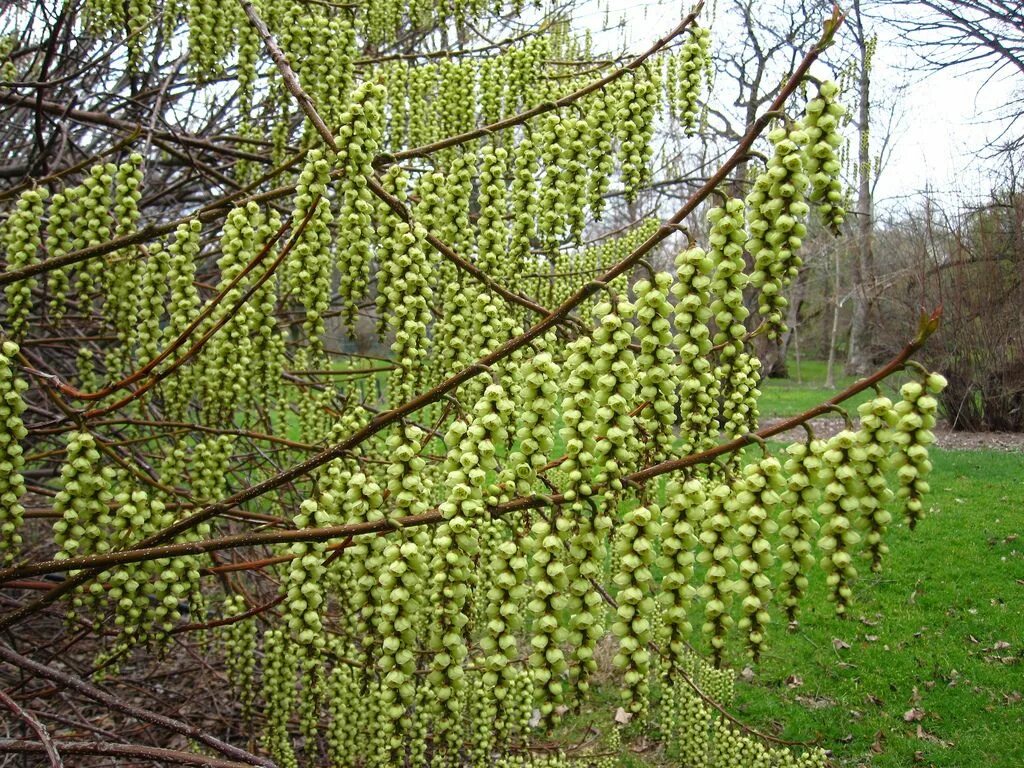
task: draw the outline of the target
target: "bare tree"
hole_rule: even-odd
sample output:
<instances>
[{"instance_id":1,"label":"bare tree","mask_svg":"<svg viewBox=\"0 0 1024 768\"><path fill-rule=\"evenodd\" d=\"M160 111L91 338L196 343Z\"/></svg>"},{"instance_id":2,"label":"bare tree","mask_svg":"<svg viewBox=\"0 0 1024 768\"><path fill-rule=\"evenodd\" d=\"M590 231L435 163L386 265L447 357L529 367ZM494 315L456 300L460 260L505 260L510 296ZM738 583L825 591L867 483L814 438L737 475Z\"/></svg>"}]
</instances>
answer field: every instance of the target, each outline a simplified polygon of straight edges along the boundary
<instances>
[{"instance_id":1,"label":"bare tree","mask_svg":"<svg viewBox=\"0 0 1024 768\"><path fill-rule=\"evenodd\" d=\"M798 63L801 50L819 33L813 20L826 12L832 3L822 0L775 0L769 3L750 0L732 0L734 14L742 26L733 42L725 42L718 48L715 61L717 82L723 95L728 94L728 98L711 110L711 128L722 140L732 142L751 125L765 105L771 102L779 86ZM786 376L786 351L790 336L789 332L775 341L762 336L758 338L756 348L766 376ZM741 196L746 193L747 165L745 161L729 184L729 195ZM790 311L787 325L791 327L798 321L798 311ZM756 325L758 317L755 307L751 307L751 320ZM801 290L794 291L793 302L798 306Z\"/></svg>"},{"instance_id":2,"label":"bare tree","mask_svg":"<svg viewBox=\"0 0 1024 768\"><path fill-rule=\"evenodd\" d=\"M874 0L873 14L900 31L905 41L927 66L937 69L956 68L964 70L989 73L986 83L997 77L1024 77L1024 4L1010 0ZM1024 148L1024 89L1018 89L1016 98L1005 105L1003 116L1007 123L992 148L1001 152L1018 152Z\"/></svg>"}]
</instances>

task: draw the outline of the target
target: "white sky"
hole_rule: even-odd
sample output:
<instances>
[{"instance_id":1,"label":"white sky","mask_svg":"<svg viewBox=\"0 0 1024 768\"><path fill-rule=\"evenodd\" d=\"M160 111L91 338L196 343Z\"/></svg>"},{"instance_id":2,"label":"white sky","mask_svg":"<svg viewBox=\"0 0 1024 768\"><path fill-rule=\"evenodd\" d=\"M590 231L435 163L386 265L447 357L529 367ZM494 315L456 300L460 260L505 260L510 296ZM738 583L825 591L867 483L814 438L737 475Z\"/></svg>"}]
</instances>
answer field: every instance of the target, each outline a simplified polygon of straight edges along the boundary
<instances>
[{"instance_id":1,"label":"white sky","mask_svg":"<svg viewBox=\"0 0 1024 768\"><path fill-rule=\"evenodd\" d=\"M903 83L909 83L897 105L902 115L895 133L894 152L879 181L878 194L880 203L898 204L901 197L918 193L927 188L942 198L970 201L985 197L991 186L993 161L976 159L987 154L985 145L999 137L1001 123L995 119L1001 106L1009 101L1015 85L1014 79L1006 77L996 78L986 83L986 74L949 70L926 74L907 71L907 53L895 47L880 46L876 70L878 82L891 91Z\"/></svg>"},{"instance_id":2,"label":"white sky","mask_svg":"<svg viewBox=\"0 0 1024 768\"><path fill-rule=\"evenodd\" d=\"M983 199L991 187L991 163L979 163L975 158L984 151L986 143L998 136L998 125L991 121L998 109L1009 101L1015 86L1020 90L1024 85L1010 77L996 78L986 84L986 74L951 70L930 74L913 70L913 55L892 40L891 30L875 25L880 40L875 59L873 89L880 102L898 103L891 156L877 185L877 205L882 209L912 205L924 190L950 203ZM579 5L575 19L579 26L599 30L607 17L613 25L625 17L625 28L596 37L597 46L639 52L672 28L693 4L687 0L596 0ZM875 116L873 152L888 119L888 107L881 104ZM731 25L725 16L729 4L720 1L719 16L711 26L713 38ZM715 0L707 0L704 15L708 14Z\"/></svg>"}]
</instances>

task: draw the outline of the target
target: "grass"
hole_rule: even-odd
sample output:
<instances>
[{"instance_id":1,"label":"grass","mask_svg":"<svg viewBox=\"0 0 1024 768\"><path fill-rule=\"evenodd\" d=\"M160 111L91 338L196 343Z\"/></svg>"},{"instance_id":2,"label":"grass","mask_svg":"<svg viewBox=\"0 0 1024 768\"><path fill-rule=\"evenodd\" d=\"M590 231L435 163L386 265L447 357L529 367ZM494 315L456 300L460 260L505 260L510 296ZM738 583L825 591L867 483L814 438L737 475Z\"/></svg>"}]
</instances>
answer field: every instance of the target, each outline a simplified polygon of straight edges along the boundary
<instances>
[{"instance_id":1,"label":"grass","mask_svg":"<svg viewBox=\"0 0 1024 768\"><path fill-rule=\"evenodd\" d=\"M886 767L913 765L986 768L1024 766L1024 593L1024 512L1024 456L998 452L936 452L930 513L913 534L900 524L890 533L891 552L882 575L864 573L855 587L855 603L849 620L836 620L824 596L823 579L813 579L808 608L796 633L775 627L768 654L756 672L756 685L740 685L737 712L745 722L765 728L781 725L782 738L805 739L818 737L834 751L836 765Z\"/></svg>"},{"instance_id":2,"label":"grass","mask_svg":"<svg viewBox=\"0 0 1024 768\"><path fill-rule=\"evenodd\" d=\"M890 531L890 554L881 575L864 572L855 588L855 603L849 620L836 619L826 598L822 577L814 579L799 630L793 634L774 626L767 655L756 670L754 684L739 684L736 712L744 722L792 740L819 739L833 751L836 766L883 768L916 765L955 768L1015 768L1024 762L1024 537L1024 456L993 451L960 452L935 450L929 515L913 534L901 523ZM763 418L791 415L813 407L856 380L839 372L836 391L825 387L826 364L819 361L802 361L798 384L795 364L790 362L791 379L765 380L760 405ZM869 390L844 404L851 413L873 393Z\"/></svg>"},{"instance_id":3,"label":"grass","mask_svg":"<svg viewBox=\"0 0 1024 768\"><path fill-rule=\"evenodd\" d=\"M799 367L800 379L796 379L797 367L795 361L791 360L787 365L791 378L785 379L767 379L761 384L762 396L758 404L763 419L790 416L807 410L821 403L856 381L857 377L845 375L839 365L837 369L835 379L836 389L827 388L825 384L827 376L827 365L824 361L802 360ZM845 406L852 414L856 414L856 407L873 396L873 391L869 389L846 402Z\"/></svg>"},{"instance_id":4,"label":"grass","mask_svg":"<svg viewBox=\"0 0 1024 768\"><path fill-rule=\"evenodd\" d=\"M1024 456L1000 451L935 451L928 515L913 533L901 522L893 525L888 538L891 552L880 575L862 567L849 620L838 619L827 601L823 574L815 572L797 631L789 633L781 623L772 627L768 650L749 683L739 683L733 713L750 726L788 740L816 740L831 750L833 764L841 768L892 768L917 765L938 768L1020 768L1024 760ZM762 417L786 416L811 408L854 381L853 377L837 376L837 391L825 388L825 363L804 361L801 380L770 380L763 383ZM663 765L654 758L632 754L619 765L642 766ZM610 711L616 706L615 690L600 691L597 701ZM739 669L746 664L738 648L729 661ZM870 391L846 403L851 413Z\"/></svg>"},{"instance_id":5,"label":"grass","mask_svg":"<svg viewBox=\"0 0 1024 768\"><path fill-rule=\"evenodd\" d=\"M771 628L767 649L750 682L739 681L731 713L753 728L792 741L815 741L830 750L835 768L1019 768L1024 765L1024 534L1024 456L999 451L934 451L931 501L926 517L913 533L901 522L894 524L887 539L891 549L881 574L872 574L865 566L854 588L855 598L848 619L838 619L826 597L823 573L813 572L808 598L802 603L799 627L791 633L779 622ZM567 723L569 732L593 725L603 732L618 703L617 683L610 679L594 688L594 698L584 713ZM633 768L678 767L655 749L638 754L626 749L616 766ZM747 663L737 640L727 662L738 670ZM629 727L634 749L647 745L640 728Z\"/></svg>"}]
</instances>

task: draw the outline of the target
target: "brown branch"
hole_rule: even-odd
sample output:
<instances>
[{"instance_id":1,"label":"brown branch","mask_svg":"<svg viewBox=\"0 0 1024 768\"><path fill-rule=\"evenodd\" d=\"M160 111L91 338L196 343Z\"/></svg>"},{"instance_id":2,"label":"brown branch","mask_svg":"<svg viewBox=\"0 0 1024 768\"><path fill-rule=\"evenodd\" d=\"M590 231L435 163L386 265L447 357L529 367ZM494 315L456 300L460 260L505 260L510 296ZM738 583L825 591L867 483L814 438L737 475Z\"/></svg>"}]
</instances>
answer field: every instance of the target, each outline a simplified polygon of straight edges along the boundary
<instances>
[{"instance_id":1,"label":"brown branch","mask_svg":"<svg viewBox=\"0 0 1024 768\"><path fill-rule=\"evenodd\" d=\"M313 445L285 438L263 433L233 428L216 428L190 422L139 419L135 418L124 418L95 421L90 425L95 428L100 427L121 425L163 428L181 431L195 431L212 434L223 435L231 435L257 441L275 443L300 450L309 451L316 449ZM65 426L41 428L32 430L33 435L56 434L62 433L74 428ZM160 438L150 437L153 441ZM40 456L36 454L34 458Z\"/></svg>"},{"instance_id":2,"label":"brown branch","mask_svg":"<svg viewBox=\"0 0 1024 768\"><path fill-rule=\"evenodd\" d=\"M101 112L95 112L71 108L69 105L43 100L36 104L34 98L29 96L21 96L12 92L0 92L0 103L18 108L38 109L42 113L55 115L68 118L77 122L102 126L132 133L141 133L146 127L141 124L115 118ZM262 155L219 145L201 137L185 133L162 131L153 131L153 137L243 159L259 162L266 162L266 158Z\"/></svg>"},{"instance_id":3,"label":"brown branch","mask_svg":"<svg viewBox=\"0 0 1024 768\"><path fill-rule=\"evenodd\" d=\"M69 741L57 743L61 751L69 754L143 759L149 761L157 761L160 765L175 764L201 766L208 768L251 768L252 764L235 762L184 751L138 745L117 744L96 742ZM43 745L34 742L12 739L0 739L0 753L33 754L43 751Z\"/></svg>"},{"instance_id":4,"label":"brown branch","mask_svg":"<svg viewBox=\"0 0 1024 768\"><path fill-rule=\"evenodd\" d=\"M287 598L287 593L282 593L265 604L257 606L243 613L201 623L194 623L182 625L173 629L170 634L179 634L191 631L206 630L231 625L265 612L280 604Z\"/></svg>"},{"instance_id":5,"label":"brown branch","mask_svg":"<svg viewBox=\"0 0 1024 768\"><path fill-rule=\"evenodd\" d=\"M252 260L229 282L219 294L212 298L187 327L161 352L138 370L94 393L87 393L56 380L50 375L45 375L56 389L76 399L92 401L101 399L140 380L152 372L156 367L187 342L190 337L213 312L230 292L256 268L270 252L287 230L291 222L286 220ZM168 374L197 353L208 338L210 334L188 350L185 356L176 360L164 373ZM292 242L300 235L319 202L319 197L314 197L306 218L293 234ZM215 329L222 327L244 304L244 297L221 320ZM262 277L264 282L283 259L280 253L277 259ZM292 243L283 252L289 251ZM263 283L257 282L256 287Z\"/></svg>"},{"instance_id":6,"label":"brown branch","mask_svg":"<svg viewBox=\"0 0 1024 768\"><path fill-rule=\"evenodd\" d=\"M399 518L299 530L245 533L208 540L187 542L158 546L147 546L145 541L134 549L61 560L51 560L0 570L0 585L10 580L81 569L100 571L117 565L161 558L200 554L242 547L300 542L313 542L385 533L395 530L440 523L443 519L439 510L435 509L420 514ZM738 451L749 445L788 431L832 410L836 405L870 388L902 368L935 328L913 340L895 357L872 375L858 381L828 400L794 417L687 457L660 462L627 475L621 481L625 483L642 483L659 476L692 466L711 462L722 455ZM499 516L516 511L566 503L564 493L548 496L523 496L489 508L492 515ZM929 319L936 325L941 312L937 309Z\"/></svg>"},{"instance_id":7,"label":"brown branch","mask_svg":"<svg viewBox=\"0 0 1024 768\"><path fill-rule=\"evenodd\" d=\"M277 768L270 759L251 754L247 751L226 743L189 724L128 703L123 697L115 696L82 679L33 660L19 654L5 645L0 644L0 657L12 665L71 690L111 709L145 722L162 727L195 740L228 757L243 761L249 766L261 766L265 768ZM71 751L64 744L63 751Z\"/></svg>"},{"instance_id":8,"label":"brown branch","mask_svg":"<svg viewBox=\"0 0 1024 768\"><path fill-rule=\"evenodd\" d=\"M402 60L412 61L424 59L452 59L471 56L497 49L505 49L515 44L544 33L552 24L551 20L546 20L537 29L529 30L523 34L473 49L443 49L435 51L387 54L370 58L363 58L355 60L354 65L363 66L393 61Z\"/></svg>"},{"instance_id":9,"label":"brown branch","mask_svg":"<svg viewBox=\"0 0 1024 768\"><path fill-rule=\"evenodd\" d=\"M66 176L75 174L94 164L101 159L115 154L130 144L140 135L141 131L137 130L123 138L101 153L86 157L78 163L50 174L39 179L28 179L5 190L0 193L0 202L15 197L29 188L45 186Z\"/></svg>"},{"instance_id":10,"label":"brown branch","mask_svg":"<svg viewBox=\"0 0 1024 768\"><path fill-rule=\"evenodd\" d=\"M430 144L401 151L389 156L381 156L375 162L376 166L429 155L447 148L457 146L505 129L519 125L533 118L572 104L590 94L600 90L628 73L637 69L646 61L664 48L693 24L703 7L704 0L700 0L692 11L676 27L646 50L621 67L602 78L594 81L557 100L540 104L532 108L473 130L437 141Z\"/></svg>"},{"instance_id":11,"label":"brown branch","mask_svg":"<svg viewBox=\"0 0 1024 768\"><path fill-rule=\"evenodd\" d=\"M0 701L5 705L20 719L30 726L40 739L40 743L33 745L45 752L52 768L63 768L63 763L59 752L54 745L45 726L37 719L21 707L9 696L2 690L0 690Z\"/></svg>"},{"instance_id":12,"label":"brown branch","mask_svg":"<svg viewBox=\"0 0 1024 768\"><path fill-rule=\"evenodd\" d=\"M173 231L181 223L197 217L204 223L222 218L226 213L225 206L235 203L242 205L250 201L263 203L278 199L294 192L294 185L284 185L243 199L234 193L227 195L221 200L205 206L196 214L158 225L150 225L134 233L9 271L0 274L0 286L101 256L128 246L138 245ZM694 21L703 4L702 0L696 9L678 27L622 68L554 102L549 102L472 131L393 155L380 155L374 161L374 166L378 167L413 157L425 156L444 148L458 145L493 132L524 123L531 118L571 104L577 100L605 86L640 65L664 47ZM286 59L267 32L266 40L277 49L279 55L275 60L279 67L284 63L292 78L285 77L285 84L291 90L298 82ZM305 110L312 106L312 100L299 89L300 105ZM246 0L241 0L249 17L262 21ZM142 129L134 124L126 123L117 127L125 129ZM327 127L318 116L314 123L318 129ZM341 178L342 172L334 171L331 178ZM332 138L326 144L333 147L334 143ZM172 135L165 137L169 140L176 138ZM0 93L0 104L4 97Z\"/></svg>"},{"instance_id":13,"label":"brown branch","mask_svg":"<svg viewBox=\"0 0 1024 768\"><path fill-rule=\"evenodd\" d=\"M810 67L830 41L832 35L823 35L822 40L811 48L774 100L768 114L762 115L752 123L738 146L717 172L667 221L633 252L611 268L597 281L591 282L571 295L556 309L525 332L509 340L430 390L391 410L378 415L365 426L323 452L228 497L205 507L139 543L139 548L155 547L203 522L292 481L343 455L384 428L443 398L449 393L550 330L574 309L606 284L629 269L660 243L678 231L680 223L694 211L747 155L757 138L780 108L797 88ZM85 570L68 579L65 584L0 619L0 630L12 626L98 575L103 569L87 566ZM374 529L340 532L337 536L378 532ZM536 502L524 502L520 508L540 505ZM0 571L0 579L14 577ZM309 535L309 531L301 531L298 535Z\"/></svg>"},{"instance_id":14,"label":"brown branch","mask_svg":"<svg viewBox=\"0 0 1024 768\"><path fill-rule=\"evenodd\" d=\"M478 267L456 253L450 245L427 231L424 239L448 260L461 270L469 274L492 291L511 303L520 305L542 316L548 316L551 311L526 297L511 291L489 276ZM368 188L379 198L386 203L397 216L411 225L413 221L412 216L400 200L386 191L375 177L368 179Z\"/></svg>"},{"instance_id":15,"label":"brown branch","mask_svg":"<svg viewBox=\"0 0 1024 768\"><path fill-rule=\"evenodd\" d=\"M167 368L151 374L145 383L121 399L107 406L90 410L81 415L83 419L89 419L115 412L140 397L158 383L167 378L183 364L197 355L209 340L228 323L231 318L239 311L252 296L274 273L288 255L311 220L320 198L315 195L308 211L276 258L224 315ZM287 222L265 246L260 256L248 265L243 272L249 272L251 267L269 251L281 236L287 224ZM179 346L185 342L203 319L200 314L172 346ZM233 285L242 279L244 273L240 273L231 283ZM159 358L146 367L147 369L159 362ZM226 296L230 290L226 288L221 296Z\"/></svg>"}]
</instances>

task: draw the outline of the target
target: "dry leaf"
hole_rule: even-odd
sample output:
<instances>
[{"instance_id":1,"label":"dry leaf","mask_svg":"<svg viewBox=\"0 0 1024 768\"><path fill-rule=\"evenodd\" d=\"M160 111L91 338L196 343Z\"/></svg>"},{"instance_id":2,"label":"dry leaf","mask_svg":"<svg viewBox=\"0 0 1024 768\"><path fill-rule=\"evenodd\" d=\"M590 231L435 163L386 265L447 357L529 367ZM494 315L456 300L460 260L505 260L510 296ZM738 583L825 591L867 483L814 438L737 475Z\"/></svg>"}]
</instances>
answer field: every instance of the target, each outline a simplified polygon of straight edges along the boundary
<instances>
[{"instance_id":1,"label":"dry leaf","mask_svg":"<svg viewBox=\"0 0 1024 768\"><path fill-rule=\"evenodd\" d=\"M922 740L937 744L945 748L949 748L953 746L953 742L944 740L924 730L922 726L918 724L916 731L916 735L919 740Z\"/></svg>"},{"instance_id":2,"label":"dry leaf","mask_svg":"<svg viewBox=\"0 0 1024 768\"><path fill-rule=\"evenodd\" d=\"M755 678L755 674L753 669L748 665L743 668L739 676L742 681L749 683L753 682Z\"/></svg>"},{"instance_id":3,"label":"dry leaf","mask_svg":"<svg viewBox=\"0 0 1024 768\"><path fill-rule=\"evenodd\" d=\"M835 650L841 650L848 649L852 646L839 638L833 638L832 643Z\"/></svg>"},{"instance_id":4,"label":"dry leaf","mask_svg":"<svg viewBox=\"0 0 1024 768\"><path fill-rule=\"evenodd\" d=\"M874 738L871 748L872 752L879 754L884 753L885 734L881 731L877 731Z\"/></svg>"},{"instance_id":5,"label":"dry leaf","mask_svg":"<svg viewBox=\"0 0 1024 768\"><path fill-rule=\"evenodd\" d=\"M1003 650L1011 648L1011 644L1005 641L997 641L992 648L994 650Z\"/></svg>"},{"instance_id":6,"label":"dry leaf","mask_svg":"<svg viewBox=\"0 0 1024 768\"><path fill-rule=\"evenodd\" d=\"M616 710L614 721L619 724L627 724L633 719L633 714L627 711L624 708L620 707Z\"/></svg>"},{"instance_id":7,"label":"dry leaf","mask_svg":"<svg viewBox=\"0 0 1024 768\"><path fill-rule=\"evenodd\" d=\"M834 700L824 697L796 695L795 700L802 705L813 710L822 709L833 706L837 703Z\"/></svg>"},{"instance_id":8,"label":"dry leaf","mask_svg":"<svg viewBox=\"0 0 1024 768\"><path fill-rule=\"evenodd\" d=\"M866 697L869 703L879 707L884 707L884 701L878 697L874 695L869 693Z\"/></svg>"},{"instance_id":9,"label":"dry leaf","mask_svg":"<svg viewBox=\"0 0 1024 768\"><path fill-rule=\"evenodd\" d=\"M905 722L916 722L920 721L924 718L925 714L923 710L917 708L913 708L903 713L903 718Z\"/></svg>"},{"instance_id":10,"label":"dry leaf","mask_svg":"<svg viewBox=\"0 0 1024 768\"><path fill-rule=\"evenodd\" d=\"M791 689L797 688L802 686L804 682L802 677L794 674L786 678L786 685Z\"/></svg>"}]
</instances>

